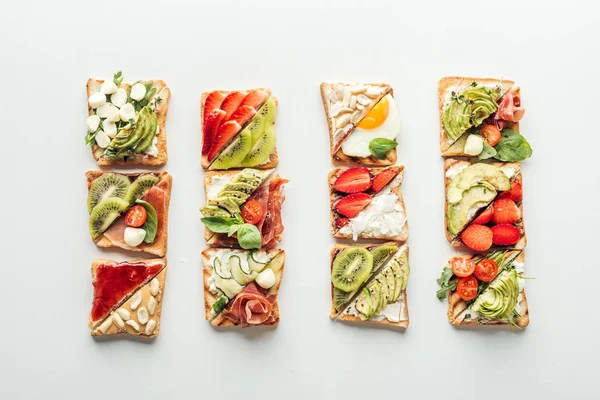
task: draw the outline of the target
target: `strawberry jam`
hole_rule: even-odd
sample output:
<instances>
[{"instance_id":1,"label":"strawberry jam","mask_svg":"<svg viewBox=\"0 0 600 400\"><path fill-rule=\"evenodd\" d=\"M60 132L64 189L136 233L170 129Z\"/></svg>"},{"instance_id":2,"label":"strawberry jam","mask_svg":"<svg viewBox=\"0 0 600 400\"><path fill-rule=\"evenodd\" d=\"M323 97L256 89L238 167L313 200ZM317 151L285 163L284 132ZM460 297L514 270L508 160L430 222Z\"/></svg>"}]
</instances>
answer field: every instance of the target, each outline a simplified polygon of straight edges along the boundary
<instances>
[{"instance_id":1,"label":"strawberry jam","mask_svg":"<svg viewBox=\"0 0 600 400\"><path fill-rule=\"evenodd\" d=\"M150 278L158 274L163 268L162 264L149 265L142 263L130 263L125 262L117 264L103 264L98 267L93 285L94 287L94 297L92 307L91 316L93 321L97 321L103 318L129 294L136 289Z\"/></svg>"}]
</instances>

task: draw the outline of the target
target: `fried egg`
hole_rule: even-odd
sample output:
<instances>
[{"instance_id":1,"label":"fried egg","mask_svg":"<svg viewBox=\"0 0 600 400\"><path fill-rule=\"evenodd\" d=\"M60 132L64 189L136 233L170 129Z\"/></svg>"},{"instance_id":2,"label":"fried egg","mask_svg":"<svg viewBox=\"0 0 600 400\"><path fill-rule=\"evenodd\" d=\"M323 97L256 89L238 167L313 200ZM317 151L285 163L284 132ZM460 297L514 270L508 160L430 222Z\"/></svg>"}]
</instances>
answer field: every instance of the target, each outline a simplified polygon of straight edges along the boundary
<instances>
[{"instance_id":1,"label":"fried egg","mask_svg":"<svg viewBox=\"0 0 600 400\"><path fill-rule=\"evenodd\" d=\"M396 139L400 129L400 119L398 109L394 98L388 93L374 106L356 126L355 130L350 134L342 144L341 148L343 153L349 156L364 157L372 156L368 147L371 140L377 138L386 138L392 140Z\"/></svg>"}]
</instances>

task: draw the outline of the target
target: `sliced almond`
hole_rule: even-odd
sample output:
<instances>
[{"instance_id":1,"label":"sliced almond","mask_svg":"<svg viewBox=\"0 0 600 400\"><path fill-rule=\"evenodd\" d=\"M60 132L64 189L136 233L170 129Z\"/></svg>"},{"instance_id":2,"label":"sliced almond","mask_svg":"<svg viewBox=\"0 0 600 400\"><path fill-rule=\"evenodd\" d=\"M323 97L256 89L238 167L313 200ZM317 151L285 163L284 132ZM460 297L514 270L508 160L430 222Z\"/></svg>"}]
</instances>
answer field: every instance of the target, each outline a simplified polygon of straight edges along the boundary
<instances>
[{"instance_id":1,"label":"sliced almond","mask_svg":"<svg viewBox=\"0 0 600 400\"><path fill-rule=\"evenodd\" d=\"M354 124L356 124L361 118L361 112L360 110L356 110L351 116L350 118L350 122Z\"/></svg>"},{"instance_id":2,"label":"sliced almond","mask_svg":"<svg viewBox=\"0 0 600 400\"><path fill-rule=\"evenodd\" d=\"M357 101L357 97L358 96L354 95L351 97L350 104L350 108L354 109L356 107Z\"/></svg>"},{"instance_id":3,"label":"sliced almond","mask_svg":"<svg viewBox=\"0 0 600 400\"><path fill-rule=\"evenodd\" d=\"M343 126L347 124L350 120L350 115L348 114L343 114L337 119L336 124L336 126Z\"/></svg>"},{"instance_id":4,"label":"sliced almond","mask_svg":"<svg viewBox=\"0 0 600 400\"><path fill-rule=\"evenodd\" d=\"M141 303L142 297L141 293L139 291L133 296L132 301L130 306L131 310L136 310L140 303Z\"/></svg>"},{"instance_id":5,"label":"sliced almond","mask_svg":"<svg viewBox=\"0 0 600 400\"><path fill-rule=\"evenodd\" d=\"M333 103L330 109L330 115L333 117L337 116L340 112L342 109L342 104L339 102L335 102L337 103Z\"/></svg>"},{"instance_id":6,"label":"sliced almond","mask_svg":"<svg viewBox=\"0 0 600 400\"><path fill-rule=\"evenodd\" d=\"M337 137L344 134L345 133L344 129L339 129L335 132L334 136Z\"/></svg>"},{"instance_id":7,"label":"sliced almond","mask_svg":"<svg viewBox=\"0 0 600 400\"><path fill-rule=\"evenodd\" d=\"M123 308L120 308L116 310L116 313L125 321L130 320L131 318L131 314L127 309Z\"/></svg>"},{"instance_id":8,"label":"sliced almond","mask_svg":"<svg viewBox=\"0 0 600 400\"><path fill-rule=\"evenodd\" d=\"M136 321L132 320L129 320L124 323L126 324L133 328L136 332L138 332L140 331L140 327L138 323Z\"/></svg>"},{"instance_id":9,"label":"sliced almond","mask_svg":"<svg viewBox=\"0 0 600 400\"><path fill-rule=\"evenodd\" d=\"M358 103L357 102L356 107L357 109L362 111L363 109L364 111L364 106L362 104Z\"/></svg>"},{"instance_id":10,"label":"sliced almond","mask_svg":"<svg viewBox=\"0 0 600 400\"><path fill-rule=\"evenodd\" d=\"M363 85L356 85L358 86L354 86L351 91L353 95L357 95L363 93L364 93L367 91L367 87Z\"/></svg>"},{"instance_id":11,"label":"sliced almond","mask_svg":"<svg viewBox=\"0 0 600 400\"><path fill-rule=\"evenodd\" d=\"M157 278L153 278L151 282L150 283L150 290L152 295L155 296L158 294L159 290L159 282Z\"/></svg>"},{"instance_id":12,"label":"sliced almond","mask_svg":"<svg viewBox=\"0 0 600 400\"><path fill-rule=\"evenodd\" d=\"M335 102L339 101L334 91L331 87L327 87L325 90L325 95L328 100L335 103Z\"/></svg>"},{"instance_id":13,"label":"sliced almond","mask_svg":"<svg viewBox=\"0 0 600 400\"><path fill-rule=\"evenodd\" d=\"M102 333L106 333L107 331L113 323L113 318L114 317L110 316L99 326L99 328Z\"/></svg>"},{"instance_id":14,"label":"sliced almond","mask_svg":"<svg viewBox=\"0 0 600 400\"><path fill-rule=\"evenodd\" d=\"M150 335L153 333L156 327L156 322L154 319L150 319L152 320L149 320L145 328L144 334L149 336Z\"/></svg>"},{"instance_id":15,"label":"sliced almond","mask_svg":"<svg viewBox=\"0 0 600 400\"><path fill-rule=\"evenodd\" d=\"M361 104L365 106L366 106L372 103L371 99L365 95L363 94L361 94L357 96L357 101Z\"/></svg>"},{"instance_id":16,"label":"sliced almond","mask_svg":"<svg viewBox=\"0 0 600 400\"><path fill-rule=\"evenodd\" d=\"M341 110L342 115L344 113L350 113L354 112L354 109L349 107L346 107Z\"/></svg>"},{"instance_id":17,"label":"sliced almond","mask_svg":"<svg viewBox=\"0 0 600 400\"><path fill-rule=\"evenodd\" d=\"M385 89L384 87L376 86L369 86L366 90L365 94L370 97L375 97L381 94Z\"/></svg>"},{"instance_id":18,"label":"sliced almond","mask_svg":"<svg viewBox=\"0 0 600 400\"><path fill-rule=\"evenodd\" d=\"M148 306L148 311L150 315L154 315L156 309L156 305L157 303L155 297L151 296L149 300L148 301L147 308Z\"/></svg>"},{"instance_id":19,"label":"sliced almond","mask_svg":"<svg viewBox=\"0 0 600 400\"><path fill-rule=\"evenodd\" d=\"M140 324L144 325L148 322L149 316L147 309L145 307L141 307L137 312L137 314L138 320Z\"/></svg>"},{"instance_id":20,"label":"sliced almond","mask_svg":"<svg viewBox=\"0 0 600 400\"><path fill-rule=\"evenodd\" d=\"M115 324L119 329L123 329L125 326L125 324L123 320L119 315L118 313L114 313L113 315L113 319Z\"/></svg>"},{"instance_id":21,"label":"sliced almond","mask_svg":"<svg viewBox=\"0 0 600 400\"><path fill-rule=\"evenodd\" d=\"M336 85L336 91L337 99L341 100L343 98L344 94L344 85L340 83Z\"/></svg>"},{"instance_id":22,"label":"sliced almond","mask_svg":"<svg viewBox=\"0 0 600 400\"><path fill-rule=\"evenodd\" d=\"M352 95L351 92L348 91L344 93L344 96L342 102L343 107L347 107L349 106Z\"/></svg>"}]
</instances>

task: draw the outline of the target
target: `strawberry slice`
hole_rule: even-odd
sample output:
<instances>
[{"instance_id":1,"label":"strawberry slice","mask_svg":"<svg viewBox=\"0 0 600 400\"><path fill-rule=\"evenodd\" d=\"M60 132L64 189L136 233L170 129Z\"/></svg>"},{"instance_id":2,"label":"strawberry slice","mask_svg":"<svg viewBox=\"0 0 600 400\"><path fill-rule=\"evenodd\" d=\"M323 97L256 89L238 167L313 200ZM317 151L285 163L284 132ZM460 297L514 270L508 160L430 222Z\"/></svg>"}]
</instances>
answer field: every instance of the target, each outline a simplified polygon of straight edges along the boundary
<instances>
[{"instance_id":1,"label":"strawberry slice","mask_svg":"<svg viewBox=\"0 0 600 400\"><path fill-rule=\"evenodd\" d=\"M367 190L371 187L371 177L368 169L363 167L354 167L346 170L340 174L334 183L334 189L340 192L349 194L363 192Z\"/></svg>"},{"instance_id":2,"label":"strawberry slice","mask_svg":"<svg viewBox=\"0 0 600 400\"><path fill-rule=\"evenodd\" d=\"M245 105L242 105L230 116L229 121L236 121L240 126L244 126L246 122L250 120L256 113L256 109L253 107Z\"/></svg>"},{"instance_id":3,"label":"strawberry slice","mask_svg":"<svg viewBox=\"0 0 600 400\"><path fill-rule=\"evenodd\" d=\"M389 168L381 172L373 178L372 188L375 193L377 193L381 190L398 174L398 170L393 168Z\"/></svg>"},{"instance_id":4,"label":"strawberry slice","mask_svg":"<svg viewBox=\"0 0 600 400\"><path fill-rule=\"evenodd\" d=\"M471 224L461 233L460 237L463 243L469 248L475 251L485 251L489 249L492 245L492 241L493 235L492 231L489 227L482 225L475 224Z\"/></svg>"},{"instance_id":5,"label":"strawberry slice","mask_svg":"<svg viewBox=\"0 0 600 400\"><path fill-rule=\"evenodd\" d=\"M338 218L335 222L335 224L337 228L341 228L346 225L349 221L349 218L341 217L343 218Z\"/></svg>"},{"instance_id":6,"label":"strawberry slice","mask_svg":"<svg viewBox=\"0 0 600 400\"><path fill-rule=\"evenodd\" d=\"M212 146L219 127L226 113L218 108L210 113L206 117L205 123L203 127L203 134L202 155L207 155Z\"/></svg>"},{"instance_id":7,"label":"strawberry slice","mask_svg":"<svg viewBox=\"0 0 600 400\"><path fill-rule=\"evenodd\" d=\"M220 108L221 105L226 96L223 92L215 91L209 94L206 98L204 104L204 109L203 114L204 118L203 122L205 126L206 125L208 117L212 112Z\"/></svg>"},{"instance_id":8,"label":"strawberry slice","mask_svg":"<svg viewBox=\"0 0 600 400\"><path fill-rule=\"evenodd\" d=\"M243 100L246 96L246 92L241 92L233 92L227 95L220 107L226 114L223 121L228 121L234 112L240 105Z\"/></svg>"},{"instance_id":9,"label":"strawberry slice","mask_svg":"<svg viewBox=\"0 0 600 400\"><path fill-rule=\"evenodd\" d=\"M241 130L241 126L235 121L229 121L220 125L217 132L215 136L210 150L207 155L209 161L212 161L237 133Z\"/></svg>"},{"instance_id":10,"label":"strawberry slice","mask_svg":"<svg viewBox=\"0 0 600 400\"><path fill-rule=\"evenodd\" d=\"M347 196L338 201L335 206L336 211L340 214L346 217L351 218L358 214L361 210L367 206L371 200L371 196L367 194L363 193L355 193Z\"/></svg>"},{"instance_id":11,"label":"strawberry slice","mask_svg":"<svg viewBox=\"0 0 600 400\"><path fill-rule=\"evenodd\" d=\"M491 228L493 239L492 239L494 244L503 246L516 244L519 240L521 235L519 229L513 225L509 224L501 224L495 226Z\"/></svg>"},{"instance_id":12,"label":"strawberry slice","mask_svg":"<svg viewBox=\"0 0 600 400\"><path fill-rule=\"evenodd\" d=\"M473 224L477 224L484 225L490 222L492 218L494 213L494 209L493 206L491 206L488 208L474 220L472 222Z\"/></svg>"},{"instance_id":13,"label":"strawberry slice","mask_svg":"<svg viewBox=\"0 0 600 400\"><path fill-rule=\"evenodd\" d=\"M255 89L250 92L243 100L240 106L249 106L258 109L267 99L269 97L269 93L263 90L259 89Z\"/></svg>"},{"instance_id":14,"label":"strawberry slice","mask_svg":"<svg viewBox=\"0 0 600 400\"><path fill-rule=\"evenodd\" d=\"M494 208L494 212L492 220L495 225L506 224L512 224L516 222L521 218L521 214L520 210L514 201L508 198L503 198L495 201L493 206Z\"/></svg>"},{"instance_id":15,"label":"strawberry slice","mask_svg":"<svg viewBox=\"0 0 600 400\"><path fill-rule=\"evenodd\" d=\"M522 184L519 182L511 182L511 188L510 190L501 192L498 196L498 199L504 198L508 198L516 202L520 201L522 199L523 193L522 188Z\"/></svg>"}]
</instances>

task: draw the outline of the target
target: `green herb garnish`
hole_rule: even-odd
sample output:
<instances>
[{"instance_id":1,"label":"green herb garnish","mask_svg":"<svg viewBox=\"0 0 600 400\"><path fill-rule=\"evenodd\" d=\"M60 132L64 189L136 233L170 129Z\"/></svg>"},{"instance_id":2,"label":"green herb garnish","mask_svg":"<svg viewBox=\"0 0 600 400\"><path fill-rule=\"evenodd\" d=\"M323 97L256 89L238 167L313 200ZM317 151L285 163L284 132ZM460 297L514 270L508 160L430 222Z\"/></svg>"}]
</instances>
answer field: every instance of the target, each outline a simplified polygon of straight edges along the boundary
<instances>
[{"instance_id":1,"label":"green herb garnish","mask_svg":"<svg viewBox=\"0 0 600 400\"><path fill-rule=\"evenodd\" d=\"M396 141L385 138L376 138L371 140L368 146L370 153L377 159L381 160L386 159L388 151L396 147L398 144Z\"/></svg>"},{"instance_id":2,"label":"green herb garnish","mask_svg":"<svg viewBox=\"0 0 600 400\"><path fill-rule=\"evenodd\" d=\"M437 298L441 300L446 297L448 292L456 289L457 283L456 281L452 282L450 280L453 276L452 268L448 267L445 267L440 277L437 281L441 288L437 292Z\"/></svg>"},{"instance_id":3,"label":"green herb garnish","mask_svg":"<svg viewBox=\"0 0 600 400\"><path fill-rule=\"evenodd\" d=\"M156 212L153 206L149 203L145 201L138 199L135 203L142 205L146 210L147 217L145 222L142 227L146 232L146 235L144 239L144 242L149 244L153 242L156 236L158 225L158 220Z\"/></svg>"},{"instance_id":4,"label":"green herb garnish","mask_svg":"<svg viewBox=\"0 0 600 400\"><path fill-rule=\"evenodd\" d=\"M212 306L214 313L217 314L221 313L225 308L228 302L228 300L225 296L221 296Z\"/></svg>"}]
</instances>

